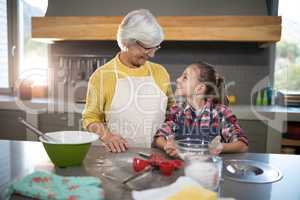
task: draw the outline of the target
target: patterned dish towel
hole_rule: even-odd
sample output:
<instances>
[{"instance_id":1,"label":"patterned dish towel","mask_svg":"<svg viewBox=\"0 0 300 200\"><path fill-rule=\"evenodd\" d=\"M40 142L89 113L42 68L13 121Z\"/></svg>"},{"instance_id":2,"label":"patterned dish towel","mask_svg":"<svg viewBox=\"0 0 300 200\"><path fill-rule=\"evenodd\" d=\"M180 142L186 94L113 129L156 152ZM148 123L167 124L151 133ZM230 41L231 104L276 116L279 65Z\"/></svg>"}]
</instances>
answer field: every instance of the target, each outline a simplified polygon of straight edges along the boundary
<instances>
[{"instance_id":1,"label":"patterned dish towel","mask_svg":"<svg viewBox=\"0 0 300 200\"><path fill-rule=\"evenodd\" d=\"M104 200L104 195L103 190L101 187L101 182L99 178L93 177L68 177L60 176L47 172L38 171L26 176L20 180L12 184L7 190L5 194L5 199L9 200L13 193L21 194L21 195L38 199L49 200Z\"/></svg>"}]
</instances>

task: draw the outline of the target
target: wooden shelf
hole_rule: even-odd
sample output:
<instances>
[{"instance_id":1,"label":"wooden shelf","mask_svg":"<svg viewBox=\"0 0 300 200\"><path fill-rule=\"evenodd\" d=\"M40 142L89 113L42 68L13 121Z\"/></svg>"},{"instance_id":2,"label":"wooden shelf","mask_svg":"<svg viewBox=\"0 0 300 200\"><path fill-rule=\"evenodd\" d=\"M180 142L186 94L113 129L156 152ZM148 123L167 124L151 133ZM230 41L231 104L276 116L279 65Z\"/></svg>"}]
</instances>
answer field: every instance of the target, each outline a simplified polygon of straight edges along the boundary
<instances>
[{"instance_id":1,"label":"wooden shelf","mask_svg":"<svg viewBox=\"0 0 300 200\"><path fill-rule=\"evenodd\" d=\"M282 143L280 144L287 146L300 146L300 140L296 140L283 138L282 141Z\"/></svg>"},{"instance_id":2,"label":"wooden shelf","mask_svg":"<svg viewBox=\"0 0 300 200\"><path fill-rule=\"evenodd\" d=\"M281 17L275 16L159 16L157 18L164 30L165 34L165 40L170 41L214 41L237 42L256 42L263 45L279 41L281 36ZM76 40L115 40L118 26L123 18L122 16L60 16L54 17L32 17L32 38L45 41Z\"/></svg>"}]
</instances>

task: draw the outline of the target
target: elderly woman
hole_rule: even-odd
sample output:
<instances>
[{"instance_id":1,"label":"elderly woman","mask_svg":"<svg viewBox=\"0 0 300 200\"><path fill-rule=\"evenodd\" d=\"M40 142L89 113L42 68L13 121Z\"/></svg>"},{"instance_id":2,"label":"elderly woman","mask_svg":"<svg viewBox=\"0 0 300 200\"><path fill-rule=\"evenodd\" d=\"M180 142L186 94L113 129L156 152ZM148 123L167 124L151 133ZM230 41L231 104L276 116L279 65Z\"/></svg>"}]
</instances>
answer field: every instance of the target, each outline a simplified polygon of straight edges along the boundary
<instances>
[{"instance_id":1,"label":"elderly woman","mask_svg":"<svg viewBox=\"0 0 300 200\"><path fill-rule=\"evenodd\" d=\"M164 121L167 107L173 104L173 96L170 84L169 74L163 66L149 61L148 60L154 56L164 38L163 30L152 14L147 10L142 9L130 12L123 20L119 26L117 36L118 44L121 50L113 59L96 70L90 78L88 88L85 108L83 112L83 125L87 130L98 134L108 150L112 152L120 152L125 151L129 147L151 147L152 139L158 128Z\"/></svg>"}]
</instances>

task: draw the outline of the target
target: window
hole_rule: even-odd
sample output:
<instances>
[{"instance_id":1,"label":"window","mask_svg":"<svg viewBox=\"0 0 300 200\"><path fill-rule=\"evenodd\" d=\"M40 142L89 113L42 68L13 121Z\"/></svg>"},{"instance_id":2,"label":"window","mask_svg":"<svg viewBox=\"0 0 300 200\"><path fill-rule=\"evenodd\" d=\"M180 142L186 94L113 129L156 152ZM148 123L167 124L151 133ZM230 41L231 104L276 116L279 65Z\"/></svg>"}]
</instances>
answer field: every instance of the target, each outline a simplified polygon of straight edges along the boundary
<instances>
[{"instance_id":1,"label":"window","mask_svg":"<svg viewBox=\"0 0 300 200\"><path fill-rule=\"evenodd\" d=\"M43 85L47 84L48 70L48 59L47 44L31 40L31 17L36 16L44 16L48 5L48 0L0 0L0 78L0 93L13 91L10 89L19 85L17 80L29 80L35 84L39 85Z\"/></svg>"},{"instance_id":2,"label":"window","mask_svg":"<svg viewBox=\"0 0 300 200\"><path fill-rule=\"evenodd\" d=\"M292 0L280 0L279 3L278 15L282 17L282 32L281 41L277 43L276 52L275 73L275 77L274 86L276 89L294 92L300 92L300 14L299 9L300 5L300 1Z\"/></svg>"},{"instance_id":3,"label":"window","mask_svg":"<svg viewBox=\"0 0 300 200\"><path fill-rule=\"evenodd\" d=\"M48 57L47 44L41 42L35 41L31 39L31 17L35 16L44 16L48 5L48 0L19 0L18 8L19 34L18 38L19 40L19 79L31 81L35 84L39 85L43 85L47 84L48 70Z\"/></svg>"},{"instance_id":4,"label":"window","mask_svg":"<svg viewBox=\"0 0 300 200\"><path fill-rule=\"evenodd\" d=\"M7 6L7 0L0 0L0 39L1 37L0 44L0 88L5 89L9 88L9 75L8 68L9 70L8 63L8 25Z\"/></svg>"}]
</instances>

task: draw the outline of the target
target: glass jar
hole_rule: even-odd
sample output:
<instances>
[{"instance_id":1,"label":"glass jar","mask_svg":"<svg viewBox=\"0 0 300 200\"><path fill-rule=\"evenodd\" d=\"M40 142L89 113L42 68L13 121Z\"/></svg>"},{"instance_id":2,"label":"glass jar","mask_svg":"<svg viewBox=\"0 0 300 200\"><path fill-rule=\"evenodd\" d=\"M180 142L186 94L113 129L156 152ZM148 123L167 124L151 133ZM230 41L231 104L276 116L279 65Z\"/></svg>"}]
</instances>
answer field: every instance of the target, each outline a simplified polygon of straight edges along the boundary
<instances>
[{"instance_id":1,"label":"glass jar","mask_svg":"<svg viewBox=\"0 0 300 200\"><path fill-rule=\"evenodd\" d=\"M199 183L203 187L212 191L218 192L219 188L219 185L222 173L222 158L220 157L211 155L209 149L209 142L204 140L187 138L180 140L176 140L175 143L179 156L183 159L185 163L185 167L184 169L185 175L193 179Z\"/></svg>"},{"instance_id":2,"label":"glass jar","mask_svg":"<svg viewBox=\"0 0 300 200\"><path fill-rule=\"evenodd\" d=\"M218 192L222 169L222 160L220 157L214 156L209 156L211 157L202 158L198 159L194 157L192 159L188 158L185 159L185 167L184 169L185 175L197 181L199 184L205 188L213 191Z\"/></svg>"}]
</instances>

